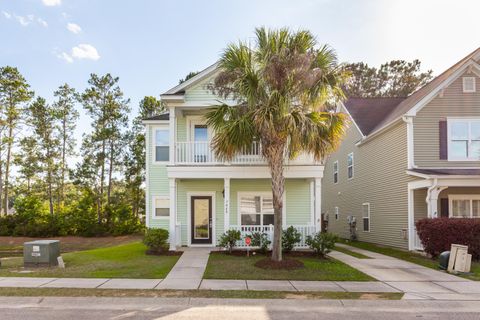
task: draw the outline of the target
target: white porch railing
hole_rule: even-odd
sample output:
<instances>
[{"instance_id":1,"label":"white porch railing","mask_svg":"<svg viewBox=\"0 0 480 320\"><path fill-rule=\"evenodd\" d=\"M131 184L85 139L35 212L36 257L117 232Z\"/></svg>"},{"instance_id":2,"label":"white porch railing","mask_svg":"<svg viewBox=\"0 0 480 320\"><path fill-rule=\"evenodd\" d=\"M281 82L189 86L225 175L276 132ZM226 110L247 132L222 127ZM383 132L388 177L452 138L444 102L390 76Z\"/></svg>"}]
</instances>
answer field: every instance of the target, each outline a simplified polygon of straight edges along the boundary
<instances>
[{"instance_id":1,"label":"white porch railing","mask_svg":"<svg viewBox=\"0 0 480 320\"><path fill-rule=\"evenodd\" d=\"M423 251L423 249L424 249L420 239L417 232L416 227L413 227L413 231L414 237L413 242L413 246L415 250L419 250Z\"/></svg>"},{"instance_id":2,"label":"white porch railing","mask_svg":"<svg viewBox=\"0 0 480 320\"><path fill-rule=\"evenodd\" d=\"M179 164L217 164L222 162L215 157L210 140L205 142L177 142L175 145L175 162ZM251 147L247 148L241 153L236 156L231 162L235 164L261 164L265 162L261 155L260 143L254 142Z\"/></svg>"},{"instance_id":3,"label":"white porch railing","mask_svg":"<svg viewBox=\"0 0 480 320\"><path fill-rule=\"evenodd\" d=\"M274 226L272 225L265 226L247 225L243 225L241 226L230 226L230 229L239 230L241 233L241 240L236 242L237 247L241 248L245 248L247 247L245 243L245 237L253 233L257 232L266 233L268 240L273 241ZM306 241L307 236L315 234L315 226L309 225L293 225L301 235L301 241L295 245L294 249L303 249L308 248Z\"/></svg>"}]
</instances>

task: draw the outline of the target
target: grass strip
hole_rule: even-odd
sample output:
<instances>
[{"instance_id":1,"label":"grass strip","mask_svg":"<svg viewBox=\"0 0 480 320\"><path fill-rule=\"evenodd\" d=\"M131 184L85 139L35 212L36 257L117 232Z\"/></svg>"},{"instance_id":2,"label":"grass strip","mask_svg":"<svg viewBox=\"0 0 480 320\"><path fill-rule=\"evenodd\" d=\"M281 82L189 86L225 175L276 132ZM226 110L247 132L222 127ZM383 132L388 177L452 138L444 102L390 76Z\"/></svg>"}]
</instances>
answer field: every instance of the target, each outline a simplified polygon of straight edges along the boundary
<instances>
[{"instance_id":1,"label":"grass strip","mask_svg":"<svg viewBox=\"0 0 480 320\"><path fill-rule=\"evenodd\" d=\"M350 292L295 292L273 291L222 290L159 290L151 289L147 290L105 289L81 289L59 288L0 288L0 296L49 297L47 296L58 297L149 297L172 298L220 298L243 299L348 299L371 300L399 300L403 297L403 293L372 293Z\"/></svg>"},{"instance_id":2,"label":"grass strip","mask_svg":"<svg viewBox=\"0 0 480 320\"><path fill-rule=\"evenodd\" d=\"M372 259L372 258L361 253L356 252L343 247L337 246L335 246L334 250L340 252L354 257L360 259Z\"/></svg>"}]
</instances>

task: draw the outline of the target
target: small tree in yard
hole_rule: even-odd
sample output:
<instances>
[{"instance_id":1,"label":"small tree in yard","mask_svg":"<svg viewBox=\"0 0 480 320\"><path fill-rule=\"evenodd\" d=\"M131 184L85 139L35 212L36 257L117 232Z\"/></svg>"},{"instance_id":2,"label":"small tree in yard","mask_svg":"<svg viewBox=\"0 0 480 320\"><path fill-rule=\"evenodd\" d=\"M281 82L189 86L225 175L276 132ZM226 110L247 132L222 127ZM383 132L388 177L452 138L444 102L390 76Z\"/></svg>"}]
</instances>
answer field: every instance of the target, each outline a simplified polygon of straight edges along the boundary
<instances>
[{"instance_id":1,"label":"small tree in yard","mask_svg":"<svg viewBox=\"0 0 480 320\"><path fill-rule=\"evenodd\" d=\"M222 98L237 101L235 106L225 104L214 108L206 114L207 123L216 133L211 144L217 157L223 160L230 160L245 149L249 150L254 142L260 142L260 154L266 161L270 170L274 212L274 231L272 259L278 262L282 260L282 216L284 185L284 162L286 158L293 159L302 152L313 154L315 161L320 161L337 147L344 133L347 121L344 114L333 112L331 106L345 96L341 89L347 77L338 64L335 52L329 46L319 46L311 33L307 31L293 32L287 29L271 30L259 27L256 31L256 45L252 48L246 43L230 44L221 57L219 64L220 71L212 86L212 91Z\"/></svg>"},{"instance_id":2,"label":"small tree in yard","mask_svg":"<svg viewBox=\"0 0 480 320\"><path fill-rule=\"evenodd\" d=\"M150 228L145 231L143 242L148 248L148 252L155 253L160 253L168 251L169 245L168 241L169 233L166 229Z\"/></svg>"},{"instance_id":3,"label":"small tree in yard","mask_svg":"<svg viewBox=\"0 0 480 320\"><path fill-rule=\"evenodd\" d=\"M306 244L309 245L312 250L319 256L323 257L327 254L333 249L338 238L337 236L331 233L322 232L318 232L313 236L307 236L306 240Z\"/></svg>"},{"instance_id":4,"label":"small tree in yard","mask_svg":"<svg viewBox=\"0 0 480 320\"><path fill-rule=\"evenodd\" d=\"M240 231L236 230L229 230L222 235L221 236L219 240L219 244L220 246L228 249L229 253L232 253L233 249L236 245L236 242L240 240L241 239L241 235Z\"/></svg>"}]
</instances>

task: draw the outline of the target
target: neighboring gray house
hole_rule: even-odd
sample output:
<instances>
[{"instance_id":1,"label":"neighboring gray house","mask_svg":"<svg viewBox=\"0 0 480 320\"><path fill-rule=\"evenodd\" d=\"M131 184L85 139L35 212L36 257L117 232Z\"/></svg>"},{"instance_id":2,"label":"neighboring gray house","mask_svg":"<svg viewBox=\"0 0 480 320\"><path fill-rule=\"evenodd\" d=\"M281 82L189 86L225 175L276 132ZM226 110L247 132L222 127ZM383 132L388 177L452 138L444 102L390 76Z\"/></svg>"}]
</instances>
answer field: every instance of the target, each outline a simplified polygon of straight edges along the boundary
<instances>
[{"instance_id":1,"label":"neighboring gray house","mask_svg":"<svg viewBox=\"0 0 480 320\"><path fill-rule=\"evenodd\" d=\"M328 230L345 237L349 236L349 221L355 216L357 233L359 240L414 250L422 248L415 229L415 221L428 217L480 217L480 47L407 98L352 98L339 106L339 110L348 114L352 122L345 138L338 150L329 157L325 165L324 177L322 181L322 211L328 221Z\"/></svg>"}]
</instances>

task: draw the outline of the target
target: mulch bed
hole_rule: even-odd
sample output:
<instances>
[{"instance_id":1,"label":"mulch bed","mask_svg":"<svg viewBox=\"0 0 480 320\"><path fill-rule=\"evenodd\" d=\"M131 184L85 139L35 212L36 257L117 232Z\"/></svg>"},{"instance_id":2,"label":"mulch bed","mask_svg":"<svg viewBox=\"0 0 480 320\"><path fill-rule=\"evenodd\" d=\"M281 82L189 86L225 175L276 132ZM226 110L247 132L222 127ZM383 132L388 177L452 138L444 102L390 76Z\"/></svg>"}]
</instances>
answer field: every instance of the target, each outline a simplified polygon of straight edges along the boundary
<instances>
[{"instance_id":1,"label":"mulch bed","mask_svg":"<svg viewBox=\"0 0 480 320\"><path fill-rule=\"evenodd\" d=\"M263 269L276 270L282 269L283 270L293 270L303 268L304 266L303 262L299 261L300 260L286 258L279 262L271 260L270 258L265 258L260 260L255 263L255 266Z\"/></svg>"}]
</instances>

